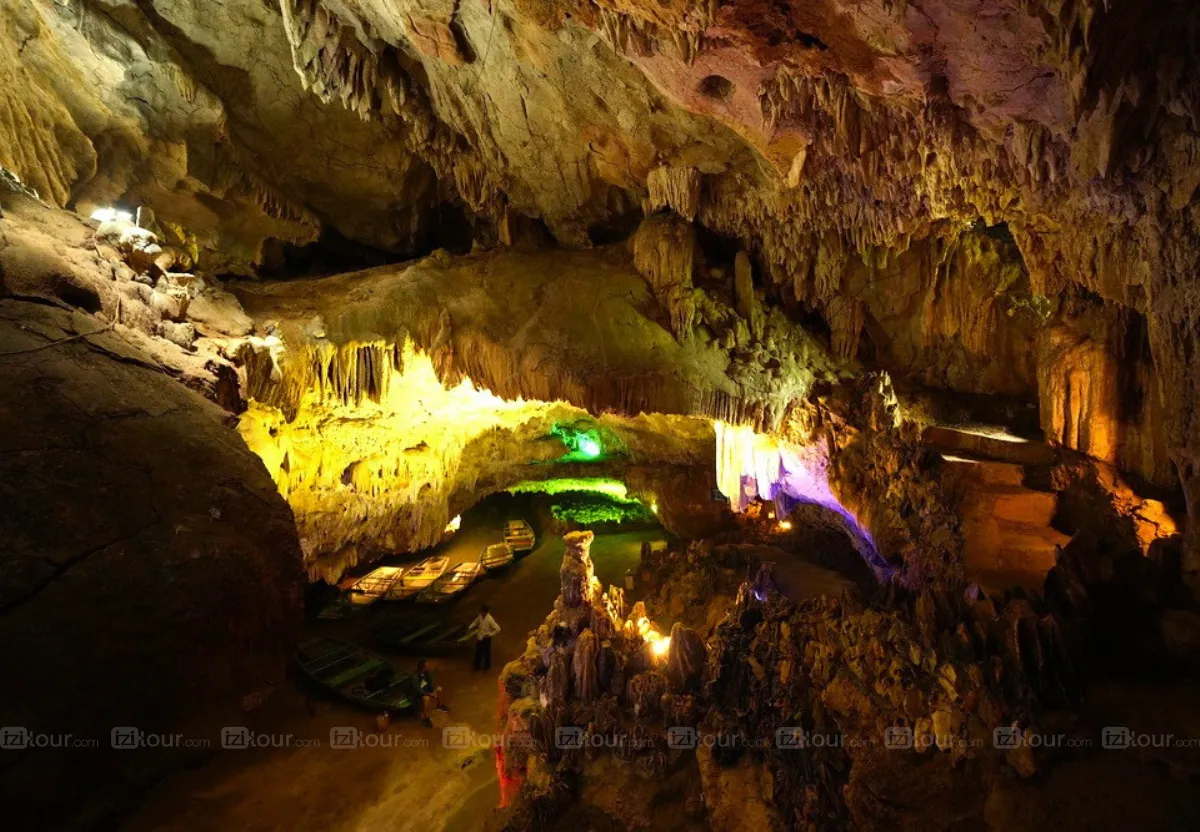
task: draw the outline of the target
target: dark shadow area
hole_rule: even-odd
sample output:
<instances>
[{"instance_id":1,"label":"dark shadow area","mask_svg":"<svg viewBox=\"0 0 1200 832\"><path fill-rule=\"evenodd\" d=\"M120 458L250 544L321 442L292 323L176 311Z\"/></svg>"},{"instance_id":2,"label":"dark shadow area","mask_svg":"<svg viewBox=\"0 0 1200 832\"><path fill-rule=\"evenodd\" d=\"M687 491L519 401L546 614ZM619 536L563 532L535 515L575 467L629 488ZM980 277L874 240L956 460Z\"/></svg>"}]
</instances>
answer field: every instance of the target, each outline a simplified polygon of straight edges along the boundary
<instances>
[{"instance_id":1,"label":"dark shadow area","mask_svg":"<svg viewBox=\"0 0 1200 832\"><path fill-rule=\"evenodd\" d=\"M306 245L298 245L275 239L266 240L263 249L263 260L258 272L260 277L270 279L325 276L375 267L400 262L408 258L398 254L350 240L331 227L325 225L317 241Z\"/></svg>"},{"instance_id":2,"label":"dark shadow area","mask_svg":"<svg viewBox=\"0 0 1200 832\"><path fill-rule=\"evenodd\" d=\"M720 75L710 75L701 80L699 91L705 97L716 100L726 100L731 96L734 88L732 81Z\"/></svg>"},{"instance_id":3,"label":"dark shadow area","mask_svg":"<svg viewBox=\"0 0 1200 832\"><path fill-rule=\"evenodd\" d=\"M414 239L412 249L405 251L392 251L376 247L348 238L331 226L325 224L317 241L303 246L276 239L268 239L263 245L263 260L257 275L264 279L280 279L329 276L404 262L425 256L437 249L444 249L455 255L470 254L474 237L473 223L461 205L442 202L437 205L434 213L423 220L421 229Z\"/></svg>"}]
</instances>

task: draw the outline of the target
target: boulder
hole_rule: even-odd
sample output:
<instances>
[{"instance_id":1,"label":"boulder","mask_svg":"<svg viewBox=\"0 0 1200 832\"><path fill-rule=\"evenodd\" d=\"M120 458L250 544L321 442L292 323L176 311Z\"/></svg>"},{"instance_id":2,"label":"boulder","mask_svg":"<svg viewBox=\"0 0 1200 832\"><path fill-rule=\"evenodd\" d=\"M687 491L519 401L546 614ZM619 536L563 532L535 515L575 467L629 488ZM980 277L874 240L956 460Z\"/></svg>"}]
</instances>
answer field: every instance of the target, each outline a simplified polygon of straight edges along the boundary
<instances>
[{"instance_id":1,"label":"boulder","mask_svg":"<svg viewBox=\"0 0 1200 832\"><path fill-rule=\"evenodd\" d=\"M221 726L244 724L243 705L260 701L265 691L283 680L301 614L301 554L291 512L260 463L226 422L227 413L139 359L135 347L109 332L63 342L75 333L94 331L94 323L39 304L5 300L0 302L0 386L8 393L0 401L0 528L5 544L0 558L0 633L11 669L0 682L0 725L23 727L33 734L69 734L98 744L84 751L29 748L0 781L7 821L44 828L93 825L78 819L88 801L123 799L123 788L137 792L194 753L179 748L131 754L110 744L114 725L218 742Z\"/></svg>"}]
</instances>

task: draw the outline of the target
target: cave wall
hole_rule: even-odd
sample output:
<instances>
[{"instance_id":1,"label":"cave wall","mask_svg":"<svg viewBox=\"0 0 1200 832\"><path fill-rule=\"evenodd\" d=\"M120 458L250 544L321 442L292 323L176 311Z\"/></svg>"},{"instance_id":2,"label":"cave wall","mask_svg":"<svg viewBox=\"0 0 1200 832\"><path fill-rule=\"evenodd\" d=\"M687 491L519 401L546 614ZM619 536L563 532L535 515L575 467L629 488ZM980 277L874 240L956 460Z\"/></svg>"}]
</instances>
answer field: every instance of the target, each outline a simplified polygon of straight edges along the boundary
<instances>
[{"instance_id":1,"label":"cave wall","mask_svg":"<svg viewBox=\"0 0 1200 832\"><path fill-rule=\"evenodd\" d=\"M143 202L186 242L194 234L212 268L251 271L268 237L304 243L326 225L351 238L399 252L410 250L427 208L444 199L464 209L480 242L508 244L540 223L562 247L587 247L592 229L632 225L637 216L663 210L739 244L738 286L801 305L827 325L835 358L862 355L926 384L976 392L1037 395L1050 438L1119 464L1155 485L1179 478L1193 516L1197 511L1197 382L1191 369L1199 308L1194 285L1200 176L1199 83L1193 73L1200 9L1184 0L1116 7L1102 0L1012 0L800 3L488 2L338 0L229 1L215 15L186 0L39 2L9 9L0 59L10 72L4 163L56 202L83 208L118 199ZM1091 314L1112 322L1143 316L1148 348L1114 397L1109 385L1082 381L1131 355L1116 328L1091 324ZM654 289L676 335L697 319L713 332L715 315L680 282ZM628 390L603 395L632 409L692 395ZM744 352L768 343L749 304ZM1081 293L1102 309L1079 318L1070 305ZM1081 432L1076 425L1115 412L1117 421ZM1200 538L1193 537L1188 563L1200 556Z\"/></svg>"},{"instance_id":2,"label":"cave wall","mask_svg":"<svg viewBox=\"0 0 1200 832\"><path fill-rule=\"evenodd\" d=\"M132 754L112 746L111 729L117 725L191 738L215 736L223 725L235 725L284 677L301 616L301 553L291 512L258 460L229 427L228 413L166 375L152 356L114 330L96 327L97 318L36 302L0 299L0 387L0 533L5 541L0 586L0 635L12 666L0 682L0 723L41 734L93 740L95 747L7 749L0 763L0 792L9 822L56 829L77 811L84 827L95 825L146 786L199 751L181 746Z\"/></svg>"},{"instance_id":3,"label":"cave wall","mask_svg":"<svg viewBox=\"0 0 1200 832\"><path fill-rule=\"evenodd\" d=\"M713 527L721 517L704 517L711 491L704 490L698 511L689 511L667 480L683 469L711 470L714 438L706 409L753 402L760 388L746 390L731 376L740 363L716 345L689 336L678 343L642 311L647 287L618 253L572 270L567 281L538 256L514 254L453 263L439 255L405 269L389 267L343 278L273 283L239 289L247 310L261 327L270 326L277 335L244 349L246 386L251 403L238 428L294 509L311 576L335 580L344 568L389 552L413 551L436 544L449 520L484 496L520 481L562 475L557 461L567 450L551 429L596 415L611 459L572 467L627 479L638 494L663 505L665 525L678 531ZM804 367L795 383L768 392L780 408L804 393L812 372ZM506 304L488 303L487 283L506 281ZM595 300L589 308L576 301L581 284Z\"/></svg>"},{"instance_id":4,"label":"cave wall","mask_svg":"<svg viewBox=\"0 0 1200 832\"><path fill-rule=\"evenodd\" d=\"M401 251L410 250L432 220L437 187L430 169L407 150L402 129L366 123L340 105L326 106L305 91L292 70L291 51L278 8L250 0L229 0L215 10L204 4L166 0L139 3L116 0L36 0L0 8L0 66L5 74L3 114L0 118L0 161L53 205L70 206L86 215L99 206L149 207L186 242L199 247L208 270L250 273L262 259L265 239L301 244L316 240L322 224L330 222L348 237Z\"/></svg>"}]
</instances>

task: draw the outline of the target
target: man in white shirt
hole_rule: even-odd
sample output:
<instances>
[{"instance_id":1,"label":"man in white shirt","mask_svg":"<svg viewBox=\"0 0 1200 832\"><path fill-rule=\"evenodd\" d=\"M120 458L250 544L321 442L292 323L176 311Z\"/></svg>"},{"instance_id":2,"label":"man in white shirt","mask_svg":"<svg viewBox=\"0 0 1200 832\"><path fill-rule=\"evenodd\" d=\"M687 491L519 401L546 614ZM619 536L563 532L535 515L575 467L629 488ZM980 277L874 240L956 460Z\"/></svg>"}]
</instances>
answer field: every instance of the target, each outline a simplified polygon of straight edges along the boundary
<instances>
[{"instance_id":1,"label":"man in white shirt","mask_svg":"<svg viewBox=\"0 0 1200 832\"><path fill-rule=\"evenodd\" d=\"M476 646L474 664L474 670L489 670L491 665L491 645L493 636L500 632L500 628L490 613L488 605L481 605L479 616L472 622L471 627L476 630Z\"/></svg>"}]
</instances>

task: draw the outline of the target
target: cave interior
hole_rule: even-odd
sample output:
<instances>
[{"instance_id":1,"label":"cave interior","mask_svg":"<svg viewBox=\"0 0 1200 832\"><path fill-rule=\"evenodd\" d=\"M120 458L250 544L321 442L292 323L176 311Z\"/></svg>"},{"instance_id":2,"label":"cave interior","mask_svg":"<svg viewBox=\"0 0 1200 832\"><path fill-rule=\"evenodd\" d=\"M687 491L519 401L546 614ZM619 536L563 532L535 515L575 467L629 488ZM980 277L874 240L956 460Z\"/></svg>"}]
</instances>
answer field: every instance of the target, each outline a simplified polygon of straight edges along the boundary
<instances>
[{"instance_id":1,"label":"cave interior","mask_svg":"<svg viewBox=\"0 0 1200 832\"><path fill-rule=\"evenodd\" d=\"M423 829L427 830L1200 829L1200 150L1200 6L1192 0L229 0L0 0L0 632L11 661L0 682L0 815L7 829Z\"/></svg>"}]
</instances>

